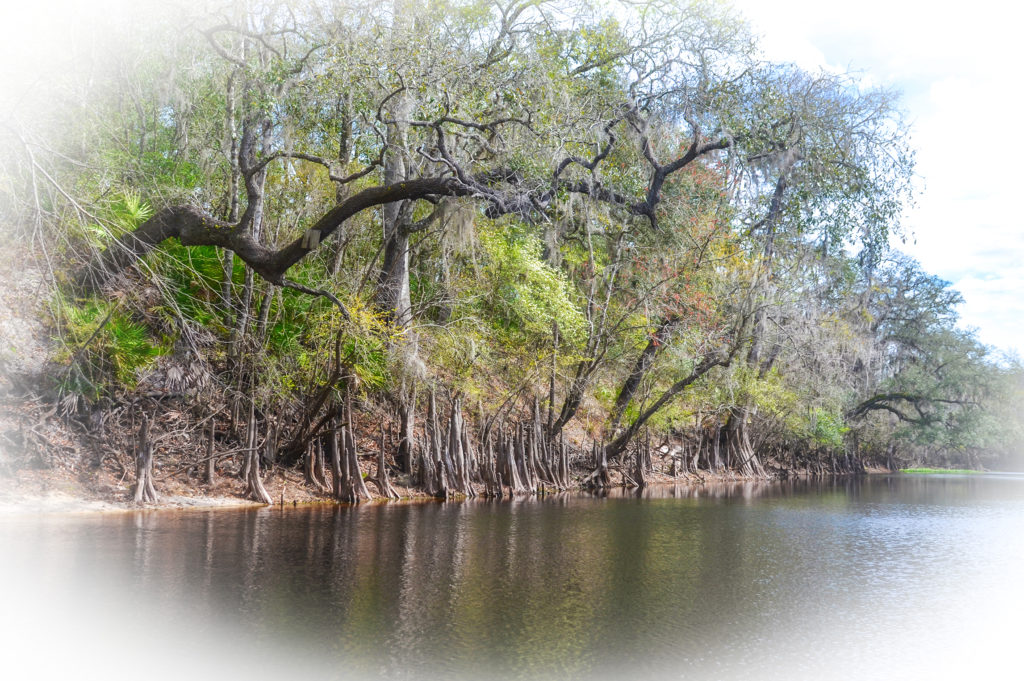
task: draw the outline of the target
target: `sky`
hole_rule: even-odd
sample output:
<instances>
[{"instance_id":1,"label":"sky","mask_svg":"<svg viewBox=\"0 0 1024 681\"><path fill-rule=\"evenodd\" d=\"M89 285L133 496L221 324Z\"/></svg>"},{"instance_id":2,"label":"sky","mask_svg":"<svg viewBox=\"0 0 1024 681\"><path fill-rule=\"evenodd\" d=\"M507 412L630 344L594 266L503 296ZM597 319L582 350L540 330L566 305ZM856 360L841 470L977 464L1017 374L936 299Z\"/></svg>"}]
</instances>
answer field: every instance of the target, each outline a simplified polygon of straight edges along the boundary
<instances>
[{"instance_id":1,"label":"sky","mask_svg":"<svg viewBox=\"0 0 1024 681\"><path fill-rule=\"evenodd\" d=\"M1024 158L1024 129L1022 121L1021 21L1024 11L1016 2L981 0L970 2L924 2L908 0L861 0L856 3L825 0L737 0L734 4L762 37L762 47L769 58L790 61L809 69L825 68L860 72L865 83L899 89L917 158L920 191L915 206L905 212L906 243L894 245L919 260L925 270L950 282L966 299L960 310L963 326L976 328L980 341L1007 351L1024 351L1024 214L1015 202L1024 196L1021 163Z\"/></svg>"}]
</instances>

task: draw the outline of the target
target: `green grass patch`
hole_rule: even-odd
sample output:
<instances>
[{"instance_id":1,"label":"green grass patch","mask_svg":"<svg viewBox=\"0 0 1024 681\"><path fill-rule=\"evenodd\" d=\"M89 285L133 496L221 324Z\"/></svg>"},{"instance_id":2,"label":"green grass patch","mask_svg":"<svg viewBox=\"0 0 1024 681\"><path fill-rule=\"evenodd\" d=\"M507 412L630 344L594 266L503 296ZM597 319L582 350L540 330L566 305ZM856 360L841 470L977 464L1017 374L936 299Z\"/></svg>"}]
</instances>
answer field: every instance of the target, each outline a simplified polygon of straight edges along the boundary
<instances>
[{"instance_id":1,"label":"green grass patch","mask_svg":"<svg viewBox=\"0 0 1024 681\"><path fill-rule=\"evenodd\" d=\"M901 473L922 474L980 474L984 471L969 469L955 469L933 468L909 468L900 470Z\"/></svg>"}]
</instances>

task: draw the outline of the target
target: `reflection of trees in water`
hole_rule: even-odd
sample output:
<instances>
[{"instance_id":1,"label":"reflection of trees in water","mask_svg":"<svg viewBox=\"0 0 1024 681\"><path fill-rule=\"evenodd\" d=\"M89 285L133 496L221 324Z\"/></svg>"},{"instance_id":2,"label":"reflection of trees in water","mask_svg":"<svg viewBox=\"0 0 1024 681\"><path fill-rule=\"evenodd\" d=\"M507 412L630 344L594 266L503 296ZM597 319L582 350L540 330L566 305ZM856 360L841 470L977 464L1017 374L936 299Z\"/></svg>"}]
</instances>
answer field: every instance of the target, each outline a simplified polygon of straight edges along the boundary
<instances>
[{"instance_id":1,"label":"reflection of trees in water","mask_svg":"<svg viewBox=\"0 0 1024 681\"><path fill-rule=\"evenodd\" d=\"M361 669L399 675L419 663L447 668L446 659L491 659L503 669L522 674L559 672L580 674L594 667L593 651L607 644L615 648L646 635L644 621L673 601L665 589L679 587L678 573L700 558L700 542L693 541L692 528L674 528L658 519L632 514L615 521L600 500L560 493L541 500L483 501L468 503L396 504L358 509L327 507L293 510L138 515L136 536L123 538L131 546L138 588L176 593L179 598L195 597L202 612L229 614L268 637L295 639L312 648L338 654ZM648 487L644 498L718 495L743 496L748 483L691 489ZM625 618L639 623L632 635L614 643L605 641L615 627L604 624Z\"/></svg>"},{"instance_id":2,"label":"reflection of trees in water","mask_svg":"<svg viewBox=\"0 0 1024 681\"><path fill-rule=\"evenodd\" d=\"M623 499L727 499L738 498L747 501L765 497L782 498L810 494L817 495L829 493L852 494L855 498L865 486L872 489L895 484L893 477L868 479L856 476L846 477L793 479L781 481L747 480L726 481L718 480L695 484L662 484L641 488L609 488L577 493L582 495L600 498Z\"/></svg>"},{"instance_id":3,"label":"reflection of trees in water","mask_svg":"<svg viewBox=\"0 0 1024 681\"><path fill-rule=\"evenodd\" d=\"M716 481L700 484L665 484L653 485L643 488L627 488L623 487L600 489L585 493L591 496L602 498L680 499L719 498L741 497L745 499L752 499L767 494L776 494L779 490L781 483L761 481Z\"/></svg>"},{"instance_id":4,"label":"reflection of trees in water","mask_svg":"<svg viewBox=\"0 0 1024 681\"><path fill-rule=\"evenodd\" d=\"M458 664L491 660L499 672L522 676L582 675L626 665L635 650L650 650L654 640L696 653L730 627L768 625L760 611L776 598L793 598L794 585L778 579L819 559L793 538L831 528L829 508L844 513L878 501L901 500L911 503L946 503L973 498L976 480L869 479L714 482L696 486L652 486L640 492L612 489L598 496L559 494L537 499L245 511L135 514L105 521L105 549L97 568L120 568L134 592L168 602L193 601L196 612L227 617L256 630L258 641L293 642L347 664L353 671L395 676L458 672ZM78 550L85 553L90 535L83 533Z\"/></svg>"}]
</instances>

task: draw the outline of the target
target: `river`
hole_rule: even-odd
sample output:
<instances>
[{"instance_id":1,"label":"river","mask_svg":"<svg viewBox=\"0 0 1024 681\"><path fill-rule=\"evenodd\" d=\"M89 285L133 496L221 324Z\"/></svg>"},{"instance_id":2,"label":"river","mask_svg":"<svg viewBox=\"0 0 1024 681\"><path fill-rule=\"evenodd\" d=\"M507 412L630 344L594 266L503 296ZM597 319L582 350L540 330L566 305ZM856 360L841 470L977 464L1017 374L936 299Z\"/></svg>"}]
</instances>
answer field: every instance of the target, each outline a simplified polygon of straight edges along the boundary
<instances>
[{"instance_id":1,"label":"river","mask_svg":"<svg viewBox=\"0 0 1024 681\"><path fill-rule=\"evenodd\" d=\"M879 476L824 482L745 483L651 488L640 496L623 492L601 497L570 493L538 499L334 507L28 516L0 517L0 661L8 679L318 678L341 679L933 679L1019 676L1024 605L1024 475Z\"/></svg>"}]
</instances>

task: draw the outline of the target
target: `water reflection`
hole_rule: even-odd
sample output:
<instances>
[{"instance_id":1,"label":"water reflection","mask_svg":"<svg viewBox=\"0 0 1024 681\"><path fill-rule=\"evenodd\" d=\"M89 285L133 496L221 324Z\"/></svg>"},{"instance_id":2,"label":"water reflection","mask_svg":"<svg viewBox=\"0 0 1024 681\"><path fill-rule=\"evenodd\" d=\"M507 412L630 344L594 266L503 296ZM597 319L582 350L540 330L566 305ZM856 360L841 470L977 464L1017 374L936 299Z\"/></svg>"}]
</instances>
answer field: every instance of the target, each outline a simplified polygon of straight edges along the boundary
<instances>
[{"instance_id":1,"label":"water reflection","mask_svg":"<svg viewBox=\"0 0 1024 681\"><path fill-rule=\"evenodd\" d=\"M84 584L112 620L147 625L155 619L178 627L172 637L206 632L213 660L221 649L264 651L333 678L609 678L626 674L647 678L863 678L874 667L895 679L904 662L929 666L926 651L944 652L943 630L961 645L969 638L957 627L981 606L993 621L1021 603L1021 588L1006 578L1024 568L1024 479L979 476L940 478L899 477L772 483L742 482L611 491L599 496L560 494L539 499L181 513L147 513L68 519L23 519L0 524L0 536L15 580L45 574L45 590L71 605L54 617L95 614L96 600L81 600ZM933 675L957 668L930 661ZM221 643L224 631L244 644ZM900 651L901 640L916 647Z\"/></svg>"}]
</instances>

